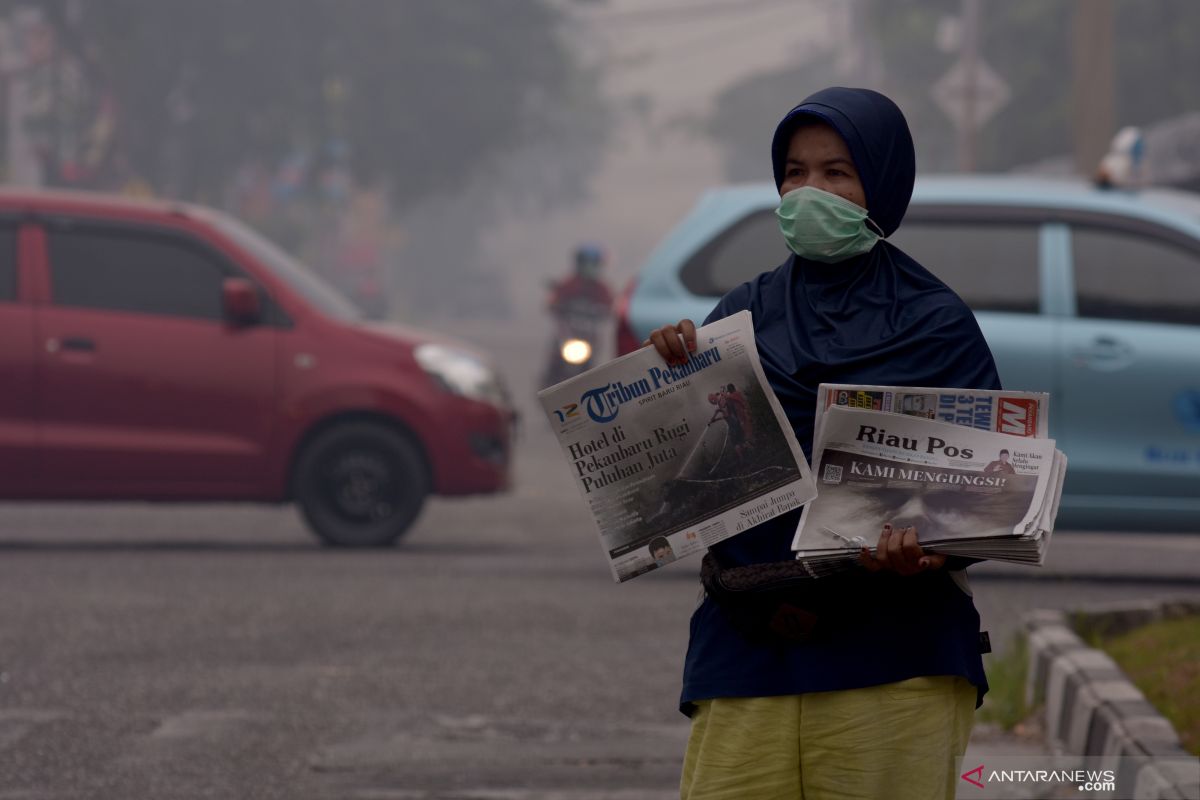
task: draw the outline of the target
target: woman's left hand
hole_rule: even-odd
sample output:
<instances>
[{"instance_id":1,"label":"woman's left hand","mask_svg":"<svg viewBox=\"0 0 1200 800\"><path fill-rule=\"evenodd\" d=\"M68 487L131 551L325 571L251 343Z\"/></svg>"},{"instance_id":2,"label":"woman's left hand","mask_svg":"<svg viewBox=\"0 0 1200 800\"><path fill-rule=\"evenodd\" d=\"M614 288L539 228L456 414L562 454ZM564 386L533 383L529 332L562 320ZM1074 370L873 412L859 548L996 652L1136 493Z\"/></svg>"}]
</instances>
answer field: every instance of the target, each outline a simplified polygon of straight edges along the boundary
<instances>
[{"instance_id":1,"label":"woman's left hand","mask_svg":"<svg viewBox=\"0 0 1200 800\"><path fill-rule=\"evenodd\" d=\"M946 556L941 554L925 553L918 543L917 531L915 527L895 528L890 523L884 525L875 553L864 547L859 556L860 564L869 571L874 572L889 570L905 576L939 569L945 564Z\"/></svg>"}]
</instances>

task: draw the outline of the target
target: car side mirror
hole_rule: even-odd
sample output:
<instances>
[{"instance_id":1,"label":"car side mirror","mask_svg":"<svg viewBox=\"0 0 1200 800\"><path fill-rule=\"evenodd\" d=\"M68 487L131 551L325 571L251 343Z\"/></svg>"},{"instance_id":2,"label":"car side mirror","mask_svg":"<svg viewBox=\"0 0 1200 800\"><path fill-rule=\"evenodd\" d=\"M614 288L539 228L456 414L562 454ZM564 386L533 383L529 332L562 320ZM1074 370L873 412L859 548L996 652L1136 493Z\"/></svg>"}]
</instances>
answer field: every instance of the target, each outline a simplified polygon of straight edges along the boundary
<instances>
[{"instance_id":1,"label":"car side mirror","mask_svg":"<svg viewBox=\"0 0 1200 800\"><path fill-rule=\"evenodd\" d=\"M262 303L257 287L250 281L243 278L226 278L222 285L222 302L223 312L227 320L236 324L249 326L259 323L262 318Z\"/></svg>"}]
</instances>

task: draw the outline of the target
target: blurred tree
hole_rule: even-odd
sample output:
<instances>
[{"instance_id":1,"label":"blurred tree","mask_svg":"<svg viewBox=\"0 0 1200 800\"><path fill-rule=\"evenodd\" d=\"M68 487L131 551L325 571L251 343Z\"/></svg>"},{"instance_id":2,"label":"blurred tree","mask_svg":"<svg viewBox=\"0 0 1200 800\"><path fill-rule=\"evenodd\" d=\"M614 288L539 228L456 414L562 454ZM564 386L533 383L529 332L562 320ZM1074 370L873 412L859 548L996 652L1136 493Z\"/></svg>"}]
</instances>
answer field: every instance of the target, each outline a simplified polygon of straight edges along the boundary
<instances>
[{"instance_id":1,"label":"blurred tree","mask_svg":"<svg viewBox=\"0 0 1200 800\"><path fill-rule=\"evenodd\" d=\"M321 0L39 0L0 0L0 13L34 6L50 21L63 47L83 65L96 96L111 96L116 115L112 157L162 193L217 202L239 166L254 158L275 166L294 153L298 170L319 166L304 159L343 158L360 183L390 187L395 208L402 209L425 196L470 182L519 144L561 133L561 107L583 104L596 119L601 115L597 96L559 35L559 14L540 0L396 2L325 2ZM557 183L540 183L539 190L563 188Z\"/></svg>"},{"instance_id":2,"label":"blurred tree","mask_svg":"<svg viewBox=\"0 0 1200 800\"><path fill-rule=\"evenodd\" d=\"M982 3L981 55L1009 85L1012 93L1009 103L982 129L979 146L981 169L1002 170L1072 151L1072 18L1079 0L1010 0L1004 3ZM1200 37L1200 5L1192 0L1116 0L1114 29L1115 119L1113 134L1124 125L1145 125L1200 108L1200 51L1193 45ZM947 118L933 105L927 88L957 59L957 53L940 51L935 40L939 20L959 14L960 4L954 0L921 3L916 0L869 0L870 33L881 49L890 85L913 122L924 163L935 169L953 169L953 130Z\"/></svg>"},{"instance_id":3,"label":"blurred tree","mask_svg":"<svg viewBox=\"0 0 1200 800\"><path fill-rule=\"evenodd\" d=\"M1073 0L1011 0L1003 4L981 3L980 56L1008 85L1012 94L1007 104L981 128L978 143L978 169L1000 170L1069 152L1071 145L1071 102L1070 15ZM938 27L945 20L957 18L962 7L958 0L936 0L932 2L867 0L868 35L878 46L887 77L883 88L905 111L916 140L919 167L924 171L951 171L957 168L956 134L952 121L934 102L929 88L960 58L957 50L938 47Z\"/></svg>"},{"instance_id":4,"label":"blurred tree","mask_svg":"<svg viewBox=\"0 0 1200 800\"><path fill-rule=\"evenodd\" d=\"M810 93L838 82L833 61L819 56L789 70L753 76L727 89L718 96L714 113L702 124L708 134L722 145L726 179L733 182L771 180L770 143L774 128L784 113Z\"/></svg>"},{"instance_id":5,"label":"blurred tree","mask_svg":"<svg viewBox=\"0 0 1200 800\"><path fill-rule=\"evenodd\" d=\"M1011 88L1010 100L981 130L978 153L980 170L1002 170L1052 157L1069 155L1072 147L1071 22L1076 0L1010 0L981 4L981 56ZM1200 47L1200 4L1192 0L1115 0L1115 130L1126 125L1146 125L1200 108ZM951 120L934 104L929 89L958 58L957 52L939 47L938 27L961 12L959 0L859 0L864 3L862 34L882 65L881 79L875 86L902 106L914 132L920 171L955 170L955 133ZM781 113L815 88L854 80L835 71L836 49L848 43L834 43L826 53L809 55L802 64L783 71L751 78L721 95L707 128L723 148L729 179L766 178L765 160L770 131Z\"/></svg>"}]
</instances>

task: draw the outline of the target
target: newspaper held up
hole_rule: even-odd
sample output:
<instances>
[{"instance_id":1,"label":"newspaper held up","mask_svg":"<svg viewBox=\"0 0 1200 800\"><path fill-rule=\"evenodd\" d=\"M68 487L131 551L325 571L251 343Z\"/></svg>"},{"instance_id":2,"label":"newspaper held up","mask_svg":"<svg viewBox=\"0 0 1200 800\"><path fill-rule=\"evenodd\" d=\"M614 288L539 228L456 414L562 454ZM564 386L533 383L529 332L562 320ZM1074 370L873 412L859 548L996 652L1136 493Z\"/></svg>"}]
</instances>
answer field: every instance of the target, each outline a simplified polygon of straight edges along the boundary
<instances>
[{"instance_id":1,"label":"newspaper held up","mask_svg":"<svg viewBox=\"0 0 1200 800\"><path fill-rule=\"evenodd\" d=\"M834 406L827 409L814 459L819 498L805 508L792 548L815 576L851 565L862 547L874 548L885 522L896 528L916 526L921 546L933 552L1039 565L1044 561L1065 474L1066 460L1051 439L1013 436L907 415Z\"/></svg>"},{"instance_id":2,"label":"newspaper held up","mask_svg":"<svg viewBox=\"0 0 1200 800\"><path fill-rule=\"evenodd\" d=\"M539 398L560 444L572 476L591 513L614 579L619 583L696 552L808 502L817 494L807 461L780 406L764 376L755 347L751 315L745 311L697 329L697 347L684 366L668 366L653 348L644 348L539 392Z\"/></svg>"}]
</instances>

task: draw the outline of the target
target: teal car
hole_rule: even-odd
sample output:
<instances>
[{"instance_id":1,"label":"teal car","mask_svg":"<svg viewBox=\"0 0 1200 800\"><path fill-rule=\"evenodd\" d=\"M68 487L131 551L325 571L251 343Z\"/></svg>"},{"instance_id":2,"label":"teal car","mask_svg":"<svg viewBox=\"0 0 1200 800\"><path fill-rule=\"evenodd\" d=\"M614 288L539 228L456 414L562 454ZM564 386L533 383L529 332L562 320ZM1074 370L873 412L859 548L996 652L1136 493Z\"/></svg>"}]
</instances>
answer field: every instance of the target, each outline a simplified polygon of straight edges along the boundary
<instances>
[{"instance_id":1,"label":"teal car","mask_svg":"<svg viewBox=\"0 0 1200 800\"><path fill-rule=\"evenodd\" d=\"M973 309L990 345L1005 388L1051 392L1051 433L1070 461L1059 520L1061 527L1148 530L1200 530L1200 195L1168 190L1101 190L1082 182L1011 176L937 176L918 180L906 219L890 240L948 283ZM685 318L701 321L727 290L786 259L787 252L773 216L779 197L770 183L726 187L709 192L654 250L621 301L618 352L636 347L653 328Z\"/></svg>"}]
</instances>

